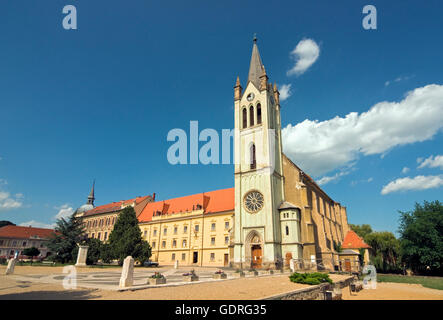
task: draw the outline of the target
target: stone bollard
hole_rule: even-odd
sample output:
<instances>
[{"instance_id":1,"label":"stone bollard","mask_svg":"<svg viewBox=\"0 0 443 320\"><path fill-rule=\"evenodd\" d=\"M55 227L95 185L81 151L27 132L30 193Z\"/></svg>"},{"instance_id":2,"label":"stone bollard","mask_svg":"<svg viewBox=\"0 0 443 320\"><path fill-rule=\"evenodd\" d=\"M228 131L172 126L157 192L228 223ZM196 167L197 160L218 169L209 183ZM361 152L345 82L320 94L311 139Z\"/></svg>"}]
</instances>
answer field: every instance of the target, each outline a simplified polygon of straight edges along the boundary
<instances>
[{"instance_id":1,"label":"stone bollard","mask_svg":"<svg viewBox=\"0 0 443 320\"><path fill-rule=\"evenodd\" d=\"M177 259L174 264L174 268L177 269L178 269L179 263L179 262Z\"/></svg>"},{"instance_id":2,"label":"stone bollard","mask_svg":"<svg viewBox=\"0 0 443 320\"><path fill-rule=\"evenodd\" d=\"M292 273L295 272L295 266L294 259L291 259L290 262L290 269Z\"/></svg>"},{"instance_id":3,"label":"stone bollard","mask_svg":"<svg viewBox=\"0 0 443 320\"><path fill-rule=\"evenodd\" d=\"M15 265L17 261L17 259L15 258L13 258L8 261L8 265L5 273L6 275L13 274L14 272Z\"/></svg>"},{"instance_id":4,"label":"stone bollard","mask_svg":"<svg viewBox=\"0 0 443 320\"><path fill-rule=\"evenodd\" d=\"M133 284L134 261L134 260L131 256L127 256L124 260L122 272L119 286L123 288L132 286Z\"/></svg>"},{"instance_id":5,"label":"stone bollard","mask_svg":"<svg viewBox=\"0 0 443 320\"><path fill-rule=\"evenodd\" d=\"M77 261L75 265L75 266L79 267L84 266L86 266L86 262L88 249L90 247L86 246L78 245L79 249L77 257Z\"/></svg>"}]
</instances>

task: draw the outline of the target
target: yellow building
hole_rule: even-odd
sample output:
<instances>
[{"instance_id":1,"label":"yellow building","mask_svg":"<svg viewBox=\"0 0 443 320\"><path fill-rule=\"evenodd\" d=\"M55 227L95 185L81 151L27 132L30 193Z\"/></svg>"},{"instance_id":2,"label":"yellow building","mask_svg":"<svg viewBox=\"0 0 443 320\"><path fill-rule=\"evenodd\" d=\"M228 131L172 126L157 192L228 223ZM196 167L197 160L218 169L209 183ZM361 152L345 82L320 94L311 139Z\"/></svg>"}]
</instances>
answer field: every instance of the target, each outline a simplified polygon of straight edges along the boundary
<instances>
[{"instance_id":1,"label":"yellow building","mask_svg":"<svg viewBox=\"0 0 443 320\"><path fill-rule=\"evenodd\" d=\"M98 239L104 242L108 240L118 216L124 208L131 206L133 207L137 216L139 216L146 204L155 200L155 194L136 198L128 200L123 200L95 207L94 206L94 202L95 198L94 193L94 185L93 185L86 204L77 209L74 213L75 216L81 218L82 220L85 231L85 237Z\"/></svg>"},{"instance_id":2,"label":"yellow building","mask_svg":"<svg viewBox=\"0 0 443 320\"><path fill-rule=\"evenodd\" d=\"M233 223L234 209L234 189L231 188L166 200L147 204L138 218L143 238L150 243L152 250L152 261L158 261L161 265L173 264L177 259L181 265L209 266L229 266L230 256L229 248Z\"/></svg>"}]
</instances>

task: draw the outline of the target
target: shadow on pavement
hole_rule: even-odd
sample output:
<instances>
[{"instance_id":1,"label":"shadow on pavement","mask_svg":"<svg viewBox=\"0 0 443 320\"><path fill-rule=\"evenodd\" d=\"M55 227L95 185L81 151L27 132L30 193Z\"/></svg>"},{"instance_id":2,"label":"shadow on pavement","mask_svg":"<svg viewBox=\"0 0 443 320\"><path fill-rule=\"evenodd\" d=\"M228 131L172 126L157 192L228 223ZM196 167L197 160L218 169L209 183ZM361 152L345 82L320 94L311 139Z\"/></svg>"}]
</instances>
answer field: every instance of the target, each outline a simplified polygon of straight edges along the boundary
<instances>
[{"instance_id":1,"label":"shadow on pavement","mask_svg":"<svg viewBox=\"0 0 443 320\"><path fill-rule=\"evenodd\" d=\"M35 291L29 292L15 293L0 295L0 300L85 300L99 297L100 296L91 294L98 290L68 290L66 291Z\"/></svg>"}]
</instances>

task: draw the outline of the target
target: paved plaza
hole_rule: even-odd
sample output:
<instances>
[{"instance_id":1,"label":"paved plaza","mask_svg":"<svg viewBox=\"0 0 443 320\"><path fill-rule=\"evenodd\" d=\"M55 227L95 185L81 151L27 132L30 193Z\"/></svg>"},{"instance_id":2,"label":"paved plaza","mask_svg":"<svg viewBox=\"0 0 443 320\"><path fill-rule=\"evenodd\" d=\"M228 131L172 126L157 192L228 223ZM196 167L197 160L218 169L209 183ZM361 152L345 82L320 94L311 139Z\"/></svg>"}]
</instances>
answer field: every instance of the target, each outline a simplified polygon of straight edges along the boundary
<instances>
[{"instance_id":1,"label":"paved plaza","mask_svg":"<svg viewBox=\"0 0 443 320\"><path fill-rule=\"evenodd\" d=\"M170 267L163 267L161 268L135 268L133 278L133 286L126 288L120 288L119 284L121 273L121 268L111 268L98 271L92 271L82 272L82 268L76 268L77 287L84 288L89 288L120 291L127 290L135 290L153 287L159 287L185 285L215 281L226 281L232 279L237 279L234 274L236 271L231 269L223 271L227 274L227 280L221 280L213 279L214 272L220 269L214 268L194 268L195 271L200 281L188 282L183 282L183 273L189 272L192 268L181 267L177 269ZM63 281L69 274L57 273L52 274L28 274L12 275L15 279L25 284L34 282L56 284L63 285ZM153 286L148 284L148 280L155 272L159 272L165 276L167 280L167 284ZM257 277L269 277L274 275L265 274ZM254 277L248 275L245 277Z\"/></svg>"}]
</instances>

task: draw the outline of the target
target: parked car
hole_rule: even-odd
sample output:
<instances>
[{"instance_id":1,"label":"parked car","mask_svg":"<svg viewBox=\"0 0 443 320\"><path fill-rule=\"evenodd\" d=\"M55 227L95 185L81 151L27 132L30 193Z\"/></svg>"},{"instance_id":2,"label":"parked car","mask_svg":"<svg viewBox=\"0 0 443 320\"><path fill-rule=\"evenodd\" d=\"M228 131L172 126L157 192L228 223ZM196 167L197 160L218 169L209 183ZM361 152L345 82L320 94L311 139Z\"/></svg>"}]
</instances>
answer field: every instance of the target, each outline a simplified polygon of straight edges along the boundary
<instances>
[{"instance_id":1,"label":"parked car","mask_svg":"<svg viewBox=\"0 0 443 320\"><path fill-rule=\"evenodd\" d=\"M144 266L149 267L157 267L159 266L158 262L154 262L154 261L149 260L144 262Z\"/></svg>"}]
</instances>

